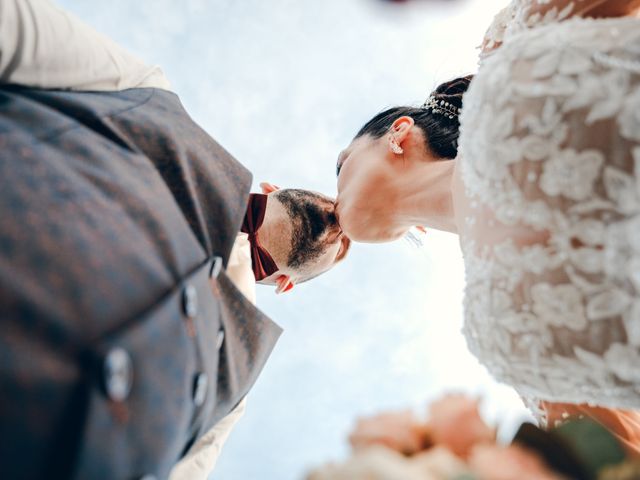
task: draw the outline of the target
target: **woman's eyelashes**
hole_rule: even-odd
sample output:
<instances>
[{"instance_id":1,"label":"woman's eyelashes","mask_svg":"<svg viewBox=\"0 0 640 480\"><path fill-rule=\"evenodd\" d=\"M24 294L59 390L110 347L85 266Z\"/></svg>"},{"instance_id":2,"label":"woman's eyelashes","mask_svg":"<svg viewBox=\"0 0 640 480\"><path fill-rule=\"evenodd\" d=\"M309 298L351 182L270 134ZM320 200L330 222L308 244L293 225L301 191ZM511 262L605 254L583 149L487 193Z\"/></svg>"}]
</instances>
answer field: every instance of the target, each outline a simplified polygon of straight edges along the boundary
<instances>
[{"instance_id":1,"label":"woman's eyelashes","mask_svg":"<svg viewBox=\"0 0 640 480\"><path fill-rule=\"evenodd\" d=\"M347 156L346 152L342 151L339 155L337 160L336 167L336 176L339 176L342 167Z\"/></svg>"}]
</instances>

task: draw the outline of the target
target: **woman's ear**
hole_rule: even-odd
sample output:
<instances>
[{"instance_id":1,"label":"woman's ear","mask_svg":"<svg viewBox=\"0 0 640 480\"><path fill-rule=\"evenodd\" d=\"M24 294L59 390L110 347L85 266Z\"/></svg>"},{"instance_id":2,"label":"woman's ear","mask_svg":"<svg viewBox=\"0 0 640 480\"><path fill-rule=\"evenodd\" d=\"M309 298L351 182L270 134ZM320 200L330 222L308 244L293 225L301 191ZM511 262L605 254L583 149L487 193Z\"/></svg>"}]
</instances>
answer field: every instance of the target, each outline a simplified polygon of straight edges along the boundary
<instances>
[{"instance_id":1,"label":"woman's ear","mask_svg":"<svg viewBox=\"0 0 640 480\"><path fill-rule=\"evenodd\" d=\"M261 182L260 185L263 194L267 195L280 189L281 188L277 186L267 182Z\"/></svg>"},{"instance_id":2,"label":"woman's ear","mask_svg":"<svg viewBox=\"0 0 640 480\"><path fill-rule=\"evenodd\" d=\"M393 123L390 129L391 134L399 145L408 137L411 130L415 123L414 119L408 116L403 116L396 119Z\"/></svg>"},{"instance_id":3,"label":"woman's ear","mask_svg":"<svg viewBox=\"0 0 640 480\"><path fill-rule=\"evenodd\" d=\"M280 275L276 280L277 287L276 290L276 294L284 293L294 288L294 283L288 275Z\"/></svg>"}]
</instances>

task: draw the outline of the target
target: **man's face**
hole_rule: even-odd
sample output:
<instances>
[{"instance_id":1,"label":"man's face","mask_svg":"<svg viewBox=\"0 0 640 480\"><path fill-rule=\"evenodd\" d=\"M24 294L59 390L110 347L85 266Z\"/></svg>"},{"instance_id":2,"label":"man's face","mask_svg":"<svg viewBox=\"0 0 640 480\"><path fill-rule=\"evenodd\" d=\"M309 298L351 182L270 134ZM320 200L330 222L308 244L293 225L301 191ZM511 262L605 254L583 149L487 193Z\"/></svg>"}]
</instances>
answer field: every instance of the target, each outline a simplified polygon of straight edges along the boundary
<instances>
[{"instance_id":1,"label":"man's face","mask_svg":"<svg viewBox=\"0 0 640 480\"><path fill-rule=\"evenodd\" d=\"M312 279L326 272L346 257L351 243L349 238L340 230L338 231L327 231L326 235L318 243L324 252L320 254L313 260L311 260L297 268L286 267L290 270L290 275L297 280L295 283L301 283Z\"/></svg>"},{"instance_id":2,"label":"man's face","mask_svg":"<svg viewBox=\"0 0 640 480\"><path fill-rule=\"evenodd\" d=\"M324 251L313 260L305 264L298 267L292 267L288 265L280 266L278 271L272 275L258 282L259 284L273 285L277 285L279 276L288 276L294 284L302 283L317 277L326 272L346 257L351 244L351 240L341 232L337 235L328 234L325 243Z\"/></svg>"},{"instance_id":3,"label":"man's face","mask_svg":"<svg viewBox=\"0 0 640 480\"><path fill-rule=\"evenodd\" d=\"M275 254L279 271L259 282L266 284L278 284L278 278L286 277L294 284L301 283L316 277L330 269L347 255L351 242L343 233L338 223L335 210L335 200L318 193L296 189L287 189L271 193L269 198L272 208L268 208L265 223L271 225L270 247ZM273 234L273 225L279 225L277 232L282 235ZM278 237L278 245L273 244Z\"/></svg>"}]
</instances>

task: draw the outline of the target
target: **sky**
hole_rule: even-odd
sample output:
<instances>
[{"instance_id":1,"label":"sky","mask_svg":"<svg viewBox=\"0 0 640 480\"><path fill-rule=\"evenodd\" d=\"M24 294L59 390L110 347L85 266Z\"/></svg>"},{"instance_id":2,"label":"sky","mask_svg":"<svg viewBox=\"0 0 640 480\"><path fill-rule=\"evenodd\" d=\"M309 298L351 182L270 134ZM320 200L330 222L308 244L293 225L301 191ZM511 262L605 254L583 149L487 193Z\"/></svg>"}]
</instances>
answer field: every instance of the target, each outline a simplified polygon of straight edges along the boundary
<instances>
[{"instance_id":1,"label":"sky","mask_svg":"<svg viewBox=\"0 0 640 480\"><path fill-rule=\"evenodd\" d=\"M334 196L336 192L335 163L339 151L347 145L362 124L381 109L398 104L420 105L438 83L476 70L477 46L492 18L507 0L418 0L394 3L377 0L153 0L94 2L83 0L58 0L61 5L149 62L161 66L193 119L254 173L254 192L262 180L284 187L308 188ZM429 401L449 391L482 395L482 412L489 421L499 423L504 439L527 414L511 388L495 383L468 351L461 333L464 269L456 236L429 230L420 249L403 240L387 245L354 245L348 258L328 274L277 297L271 288L258 286L258 306L283 327L285 331L248 399L247 412L227 441L211 480L302 480L309 469L329 461L340 460L348 454L347 436L357 417L389 409L411 408L423 415Z\"/></svg>"}]
</instances>

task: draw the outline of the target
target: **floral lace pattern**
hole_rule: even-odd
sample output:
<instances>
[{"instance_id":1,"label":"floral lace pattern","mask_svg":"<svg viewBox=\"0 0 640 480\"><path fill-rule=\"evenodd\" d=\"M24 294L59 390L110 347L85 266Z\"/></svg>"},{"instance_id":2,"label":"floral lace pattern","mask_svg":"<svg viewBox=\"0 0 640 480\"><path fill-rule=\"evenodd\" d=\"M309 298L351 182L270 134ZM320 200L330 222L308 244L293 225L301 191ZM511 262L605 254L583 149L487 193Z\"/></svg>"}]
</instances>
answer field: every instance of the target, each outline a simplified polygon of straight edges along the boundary
<instances>
[{"instance_id":1,"label":"floral lace pattern","mask_svg":"<svg viewBox=\"0 0 640 480\"><path fill-rule=\"evenodd\" d=\"M556 23L575 15L583 15L591 9L605 2L607 0L512 0L510 4L498 13L486 33L482 46L481 59L490 54L507 39L533 27Z\"/></svg>"},{"instance_id":2,"label":"floral lace pattern","mask_svg":"<svg viewBox=\"0 0 640 480\"><path fill-rule=\"evenodd\" d=\"M461 119L460 152L457 169L465 193L455 200L466 267L465 320L463 331L470 349L498 379L514 386L525 399L541 399L558 402L587 403L620 408L640 408L640 73L619 66L640 60L640 20L629 18L595 20L574 18L547 26L548 20L567 17L567 10L554 9L540 25L514 35L484 61L466 96ZM525 17L515 1L497 22ZM617 63L598 62L598 55L622 60Z\"/></svg>"}]
</instances>

